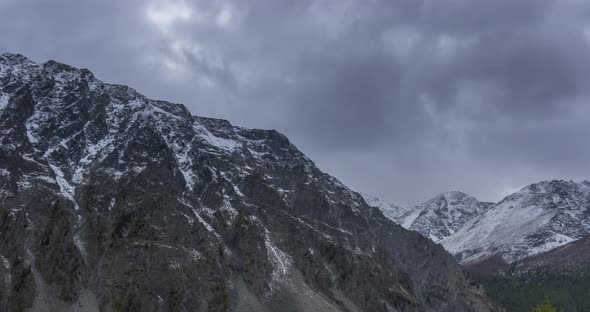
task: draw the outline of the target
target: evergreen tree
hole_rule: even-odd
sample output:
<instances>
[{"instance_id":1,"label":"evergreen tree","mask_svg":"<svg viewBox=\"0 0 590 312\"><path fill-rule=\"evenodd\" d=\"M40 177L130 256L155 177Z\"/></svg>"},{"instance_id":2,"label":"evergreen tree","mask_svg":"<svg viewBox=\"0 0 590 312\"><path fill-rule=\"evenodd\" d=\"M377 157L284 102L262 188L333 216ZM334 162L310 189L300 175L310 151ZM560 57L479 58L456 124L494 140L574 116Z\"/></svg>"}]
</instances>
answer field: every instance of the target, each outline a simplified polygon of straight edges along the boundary
<instances>
[{"instance_id":1,"label":"evergreen tree","mask_svg":"<svg viewBox=\"0 0 590 312\"><path fill-rule=\"evenodd\" d=\"M557 312L556 306L555 308L548 299L545 299L545 302L534 307L533 306L532 312Z\"/></svg>"}]
</instances>

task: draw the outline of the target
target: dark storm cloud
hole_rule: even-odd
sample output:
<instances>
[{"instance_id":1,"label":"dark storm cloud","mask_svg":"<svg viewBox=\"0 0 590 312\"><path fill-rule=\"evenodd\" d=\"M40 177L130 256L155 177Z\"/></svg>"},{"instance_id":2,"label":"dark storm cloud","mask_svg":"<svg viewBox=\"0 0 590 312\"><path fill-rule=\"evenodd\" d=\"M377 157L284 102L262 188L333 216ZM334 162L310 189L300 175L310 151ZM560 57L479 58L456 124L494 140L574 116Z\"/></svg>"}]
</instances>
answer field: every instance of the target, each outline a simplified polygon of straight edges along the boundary
<instances>
[{"instance_id":1,"label":"dark storm cloud","mask_svg":"<svg viewBox=\"0 0 590 312\"><path fill-rule=\"evenodd\" d=\"M588 179L590 148L585 143L589 138L590 42L590 4L580 0L413 0L199 1L168 0L130 1L0 0L0 50L24 53L35 60L55 59L92 69L103 80L128 84L153 97L184 103L196 114L225 118L239 125L280 129L323 168L354 188L403 203L414 203L444 190L460 189L491 200L525 184L548 178Z\"/></svg>"},{"instance_id":2,"label":"dark storm cloud","mask_svg":"<svg viewBox=\"0 0 590 312\"><path fill-rule=\"evenodd\" d=\"M382 53L377 53L360 58L341 57L328 53L320 56L316 55L303 56L296 71L296 86L289 94L290 108L292 112L292 121L306 126L301 128L309 136L315 136L317 141L326 144L347 146L352 144L360 147L380 142L383 138L382 130L392 127L392 121L389 117L396 108L395 101L399 92L400 72L394 61L391 57ZM389 133L392 140L395 133Z\"/></svg>"}]
</instances>

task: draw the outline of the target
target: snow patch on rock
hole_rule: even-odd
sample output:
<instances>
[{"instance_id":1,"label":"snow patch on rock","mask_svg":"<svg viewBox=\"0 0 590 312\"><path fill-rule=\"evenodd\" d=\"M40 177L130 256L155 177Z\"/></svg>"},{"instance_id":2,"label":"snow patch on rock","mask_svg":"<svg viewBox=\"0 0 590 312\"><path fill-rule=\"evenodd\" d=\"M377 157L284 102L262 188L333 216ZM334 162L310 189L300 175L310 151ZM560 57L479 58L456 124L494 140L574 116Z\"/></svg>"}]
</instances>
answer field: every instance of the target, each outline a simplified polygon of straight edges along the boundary
<instances>
[{"instance_id":1,"label":"snow patch on rock","mask_svg":"<svg viewBox=\"0 0 590 312\"><path fill-rule=\"evenodd\" d=\"M1 92L0 93L0 110L2 110L9 105L9 101L10 97L8 94Z\"/></svg>"}]
</instances>

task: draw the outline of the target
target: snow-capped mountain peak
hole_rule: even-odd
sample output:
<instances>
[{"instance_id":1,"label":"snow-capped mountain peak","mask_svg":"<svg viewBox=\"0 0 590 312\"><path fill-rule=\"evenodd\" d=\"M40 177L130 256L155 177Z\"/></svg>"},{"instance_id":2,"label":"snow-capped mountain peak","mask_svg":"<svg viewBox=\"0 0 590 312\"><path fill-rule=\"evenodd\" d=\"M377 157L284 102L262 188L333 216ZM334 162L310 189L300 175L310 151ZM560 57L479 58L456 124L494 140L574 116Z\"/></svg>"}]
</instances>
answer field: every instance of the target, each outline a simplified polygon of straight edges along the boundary
<instances>
[{"instance_id":1,"label":"snow-capped mountain peak","mask_svg":"<svg viewBox=\"0 0 590 312\"><path fill-rule=\"evenodd\" d=\"M430 238L434 241L439 241L451 235L483 213L492 205L488 203L482 203L475 198L462 192L456 191L451 191L440 194L432 199L416 207L415 210L420 212L411 223L409 229L415 230Z\"/></svg>"}]
</instances>

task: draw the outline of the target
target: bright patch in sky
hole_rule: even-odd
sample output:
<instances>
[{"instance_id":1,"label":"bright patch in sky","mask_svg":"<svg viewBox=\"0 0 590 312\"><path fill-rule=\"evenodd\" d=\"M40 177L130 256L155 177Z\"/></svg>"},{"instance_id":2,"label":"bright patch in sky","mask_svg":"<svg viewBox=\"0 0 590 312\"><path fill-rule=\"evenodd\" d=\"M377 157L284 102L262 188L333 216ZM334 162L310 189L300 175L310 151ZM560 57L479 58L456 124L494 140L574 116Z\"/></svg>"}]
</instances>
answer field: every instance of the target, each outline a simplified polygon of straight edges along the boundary
<instances>
[{"instance_id":1,"label":"bright patch in sky","mask_svg":"<svg viewBox=\"0 0 590 312\"><path fill-rule=\"evenodd\" d=\"M477 42L477 38L473 37L466 37L464 38L456 36L452 36L447 34L443 34L438 37L438 48L439 56L443 58L450 58L454 56L458 52L463 49L466 49L473 45Z\"/></svg>"},{"instance_id":2,"label":"bright patch in sky","mask_svg":"<svg viewBox=\"0 0 590 312\"><path fill-rule=\"evenodd\" d=\"M231 7L228 5L224 5L219 12L216 17L216 23L218 26L223 28L229 26L231 22L233 16L233 12Z\"/></svg>"},{"instance_id":3,"label":"bright patch in sky","mask_svg":"<svg viewBox=\"0 0 590 312\"><path fill-rule=\"evenodd\" d=\"M421 38L419 32L414 29L409 28L405 27L398 27L387 30L382 34L382 39L386 47L391 50L395 57L402 60L406 60L413 55L418 44Z\"/></svg>"},{"instance_id":4,"label":"bright patch in sky","mask_svg":"<svg viewBox=\"0 0 590 312\"><path fill-rule=\"evenodd\" d=\"M159 2L148 5L145 12L147 19L162 31L165 32L175 23L185 21L189 21L196 15L192 8L183 1L159 1Z\"/></svg>"}]
</instances>

